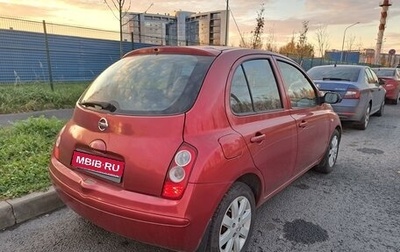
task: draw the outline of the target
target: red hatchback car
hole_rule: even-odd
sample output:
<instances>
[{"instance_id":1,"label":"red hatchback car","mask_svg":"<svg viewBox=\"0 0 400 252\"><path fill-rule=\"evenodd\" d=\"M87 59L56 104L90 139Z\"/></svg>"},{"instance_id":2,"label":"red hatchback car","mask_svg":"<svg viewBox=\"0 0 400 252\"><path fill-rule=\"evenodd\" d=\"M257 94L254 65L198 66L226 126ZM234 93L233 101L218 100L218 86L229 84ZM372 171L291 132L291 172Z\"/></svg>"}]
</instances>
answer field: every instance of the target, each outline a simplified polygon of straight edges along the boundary
<instances>
[{"instance_id":1,"label":"red hatchback car","mask_svg":"<svg viewBox=\"0 0 400 252\"><path fill-rule=\"evenodd\" d=\"M341 99L338 94L329 92L322 96L303 70L290 59L270 52L239 48L199 47L151 47L132 51L107 69L91 84L78 101L72 118L60 132L55 143L49 167L51 179L62 200L78 214L105 229L139 241L179 251L244 251L250 240L255 218L255 209L311 168L327 173L332 170L337 158L342 129L340 121L329 103L336 103Z\"/></svg>"},{"instance_id":2,"label":"red hatchback car","mask_svg":"<svg viewBox=\"0 0 400 252\"><path fill-rule=\"evenodd\" d=\"M398 104L400 97L400 68L372 68L372 69L376 74L378 77L384 81L384 83L383 87L385 88L386 92L386 100L389 101L393 104Z\"/></svg>"}]
</instances>

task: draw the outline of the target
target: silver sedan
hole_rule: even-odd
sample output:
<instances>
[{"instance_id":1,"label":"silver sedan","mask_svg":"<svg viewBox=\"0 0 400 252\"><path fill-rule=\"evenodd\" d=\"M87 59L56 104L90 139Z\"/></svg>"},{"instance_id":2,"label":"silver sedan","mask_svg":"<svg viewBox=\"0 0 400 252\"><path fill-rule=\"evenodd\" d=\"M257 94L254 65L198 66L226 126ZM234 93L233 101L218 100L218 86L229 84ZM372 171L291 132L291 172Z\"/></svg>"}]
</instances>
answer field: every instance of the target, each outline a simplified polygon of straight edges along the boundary
<instances>
[{"instance_id":1,"label":"silver sedan","mask_svg":"<svg viewBox=\"0 0 400 252\"><path fill-rule=\"evenodd\" d=\"M333 91L340 94L343 100L339 103L331 105L334 110L339 116L342 121L348 121L353 122L355 127L364 130L368 127L370 115L374 114L380 116L384 113L385 97L386 92L382 84L383 84L369 66L353 65L338 65L334 65L316 66L307 71L309 75L317 85L321 92Z\"/></svg>"}]
</instances>

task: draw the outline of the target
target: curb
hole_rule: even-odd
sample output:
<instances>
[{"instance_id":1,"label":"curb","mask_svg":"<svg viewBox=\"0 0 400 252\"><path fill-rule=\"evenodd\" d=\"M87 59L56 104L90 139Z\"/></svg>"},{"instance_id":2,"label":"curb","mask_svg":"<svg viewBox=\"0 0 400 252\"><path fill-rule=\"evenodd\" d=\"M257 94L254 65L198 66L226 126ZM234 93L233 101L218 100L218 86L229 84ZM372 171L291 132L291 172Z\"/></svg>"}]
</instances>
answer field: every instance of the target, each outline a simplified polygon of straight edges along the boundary
<instances>
[{"instance_id":1,"label":"curb","mask_svg":"<svg viewBox=\"0 0 400 252\"><path fill-rule=\"evenodd\" d=\"M50 187L46 192L37 192L15 199L0 201L0 231L28 220L50 212L58 209L64 206L64 204L59 198L54 188ZM47 118L54 117L61 119L68 119L72 117L75 108L70 109L57 109L41 111L36 111L24 113L8 114L0 114L0 128L8 126L19 120L23 120L32 117L38 117L43 115Z\"/></svg>"},{"instance_id":2,"label":"curb","mask_svg":"<svg viewBox=\"0 0 400 252\"><path fill-rule=\"evenodd\" d=\"M31 194L15 199L0 201L0 231L5 229L21 223L28 220L39 216L58 209L64 206L64 204L59 198L54 188L50 187L48 191L44 192L35 192Z\"/></svg>"}]
</instances>

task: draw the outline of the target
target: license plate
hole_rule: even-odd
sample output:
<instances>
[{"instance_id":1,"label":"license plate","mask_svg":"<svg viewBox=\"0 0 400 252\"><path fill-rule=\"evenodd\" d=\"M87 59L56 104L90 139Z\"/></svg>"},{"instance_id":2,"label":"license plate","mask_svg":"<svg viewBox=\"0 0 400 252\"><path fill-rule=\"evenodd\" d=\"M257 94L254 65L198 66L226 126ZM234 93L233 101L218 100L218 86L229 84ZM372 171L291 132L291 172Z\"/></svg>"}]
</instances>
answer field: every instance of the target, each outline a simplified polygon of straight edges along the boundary
<instances>
[{"instance_id":1,"label":"license plate","mask_svg":"<svg viewBox=\"0 0 400 252\"><path fill-rule=\"evenodd\" d=\"M108 158L98 156L78 151L74 151L71 163L72 166L85 170L93 172L97 174L101 174L109 176L116 178L121 178L123 174L125 164L124 162Z\"/></svg>"}]
</instances>

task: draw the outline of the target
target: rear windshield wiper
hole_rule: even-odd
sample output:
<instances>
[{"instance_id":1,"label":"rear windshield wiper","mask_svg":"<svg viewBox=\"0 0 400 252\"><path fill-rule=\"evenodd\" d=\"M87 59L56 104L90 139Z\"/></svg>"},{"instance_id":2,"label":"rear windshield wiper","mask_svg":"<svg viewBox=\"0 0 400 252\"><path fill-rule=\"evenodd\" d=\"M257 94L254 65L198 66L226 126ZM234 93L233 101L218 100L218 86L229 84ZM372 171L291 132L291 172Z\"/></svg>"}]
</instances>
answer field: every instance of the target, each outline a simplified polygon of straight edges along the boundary
<instances>
[{"instance_id":1,"label":"rear windshield wiper","mask_svg":"<svg viewBox=\"0 0 400 252\"><path fill-rule=\"evenodd\" d=\"M99 107L103 110L107 110L111 112L112 112L116 111L117 107L114 105L108 102L94 101L84 101L86 102L81 102L80 105L87 107L99 108Z\"/></svg>"},{"instance_id":2,"label":"rear windshield wiper","mask_svg":"<svg viewBox=\"0 0 400 252\"><path fill-rule=\"evenodd\" d=\"M327 80L342 81L350 81L350 79L337 78L333 77L324 77L323 80Z\"/></svg>"}]
</instances>

